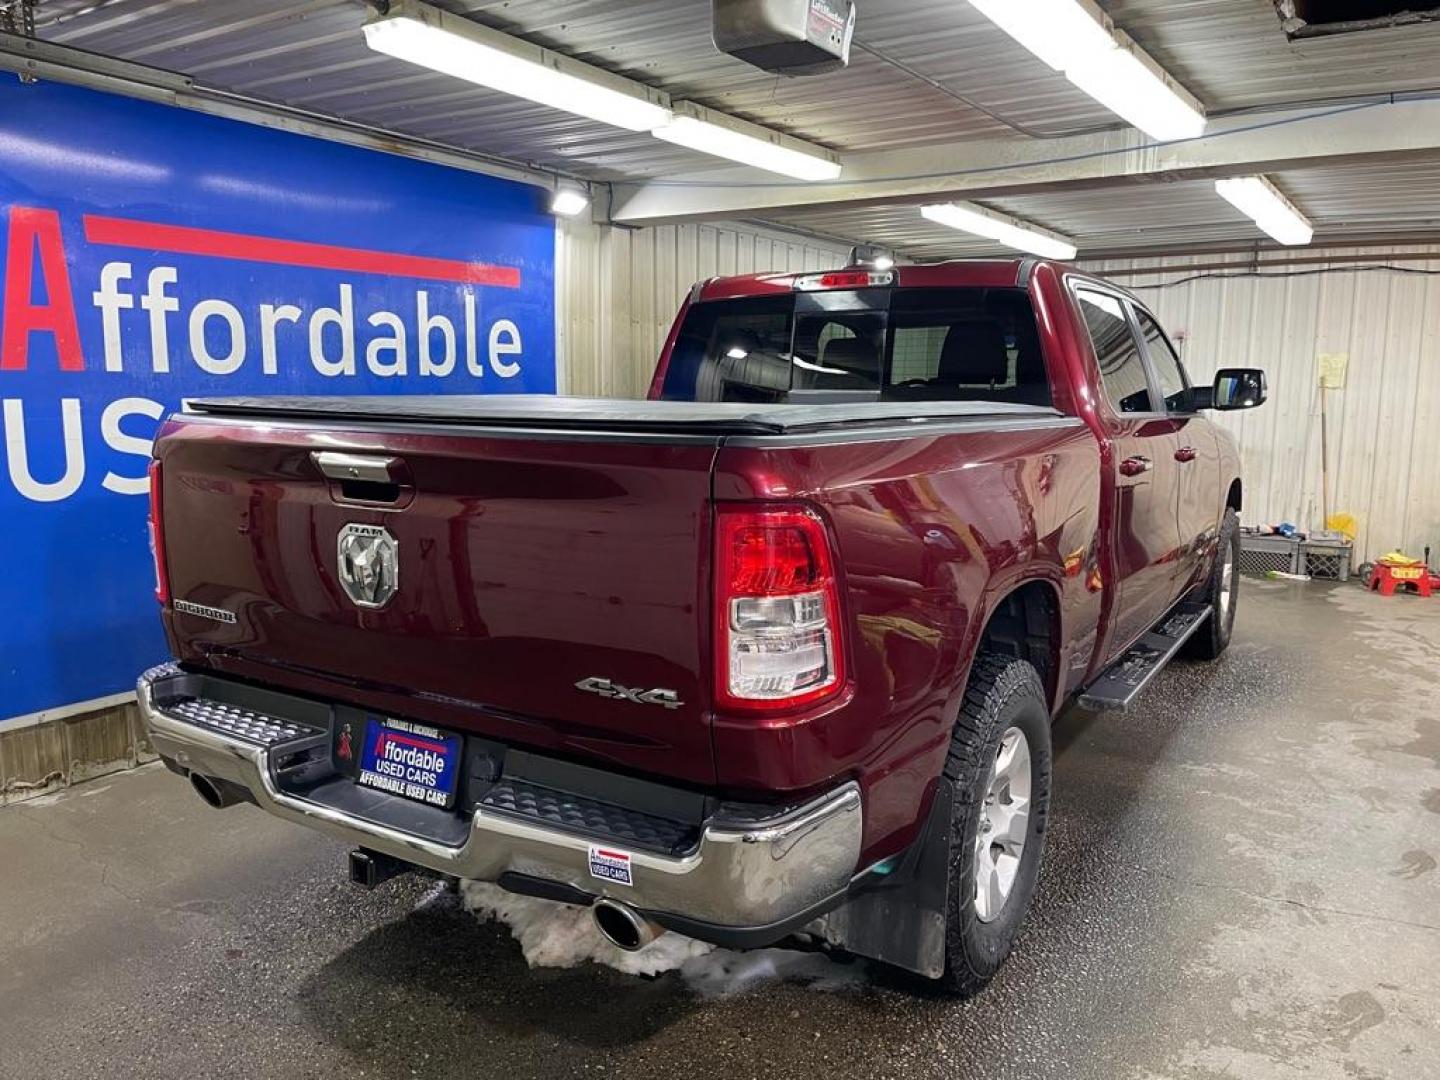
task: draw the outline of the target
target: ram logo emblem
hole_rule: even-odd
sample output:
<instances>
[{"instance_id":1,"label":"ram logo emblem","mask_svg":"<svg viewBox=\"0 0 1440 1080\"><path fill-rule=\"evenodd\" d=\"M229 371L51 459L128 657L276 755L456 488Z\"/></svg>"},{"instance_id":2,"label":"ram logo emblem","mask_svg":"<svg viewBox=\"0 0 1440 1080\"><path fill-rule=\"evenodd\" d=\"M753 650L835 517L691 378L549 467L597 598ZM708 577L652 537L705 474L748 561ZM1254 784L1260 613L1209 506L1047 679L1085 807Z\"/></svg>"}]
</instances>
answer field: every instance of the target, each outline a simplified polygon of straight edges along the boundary
<instances>
[{"instance_id":1,"label":"ram logo emblem","mask_svg":"<svg viewBox=\"0 0 1440 1080\"><path fill-rule=\"evenodd\" d=\"M383 526L350 523L341 528L337 542L338 577L349 599L359 607L370 609L382 608L392 598L398 587L398 545L395 539Z\"/></svg>"}]
</instances>

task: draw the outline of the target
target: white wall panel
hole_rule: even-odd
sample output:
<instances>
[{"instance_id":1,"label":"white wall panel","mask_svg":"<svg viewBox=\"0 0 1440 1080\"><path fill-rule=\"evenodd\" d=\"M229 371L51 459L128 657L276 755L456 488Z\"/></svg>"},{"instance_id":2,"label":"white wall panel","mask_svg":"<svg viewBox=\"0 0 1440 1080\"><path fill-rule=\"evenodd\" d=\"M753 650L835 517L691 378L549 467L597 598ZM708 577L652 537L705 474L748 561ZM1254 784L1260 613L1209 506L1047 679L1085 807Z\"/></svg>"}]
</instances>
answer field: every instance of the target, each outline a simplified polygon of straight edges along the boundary
<instances>
[{"instance_id":1,"label":"white wall panel","mask_svg":"<svg viewBox=\"0 0 1440 1080\"><path fill-rule=\"evenodd\" d=\"M1165 259L1166 275L1115 278L1146 300L1179 343L1189 372L1198 381L1208 380L1219 366L1260 366L1268 371L1271 400L1259 410L1212 415L1237 436L1245 465L1245 524L1291 521L1303 528L1322 527L1320 397L1317 366L1319 353L1349 354L1346 388L1326 392L1330 512L1347 511L1360 519L1359 557L1371 558L1397 547L1419 556L1427 543L1440 552L1440 304L1440 246L1433 261L1395 264L1430 275L1390 270L1359 270L1341 263L1305 268L1304 276L1272 277L1232 276L1182 280L1204 272L1205 259ZM1134 260L1093 265L1101 273L1160 266L1161 260ZM1382 265L1391 249L1345 250L1347 259L1361 254ZM1208 261L1233 260L1234 256L1210 256ZM1236 275L1232 269L1212 271L1217 275Z\"/></svg>"},{"instance_id":2,"label":"white wall panel","mask_svg":"<svg viewBox=\"0 0 1440 1080\"><path fill-rule=\"evenodd\" d=\"M826 269L842 265L850 252L847 248L737 225L695 224L634 229L565 221L557 231L557 349L561 392L580 396L643 397L648 387L655 363L683 297L696 281L720 275Z\"/></svg>"}]
</instances>

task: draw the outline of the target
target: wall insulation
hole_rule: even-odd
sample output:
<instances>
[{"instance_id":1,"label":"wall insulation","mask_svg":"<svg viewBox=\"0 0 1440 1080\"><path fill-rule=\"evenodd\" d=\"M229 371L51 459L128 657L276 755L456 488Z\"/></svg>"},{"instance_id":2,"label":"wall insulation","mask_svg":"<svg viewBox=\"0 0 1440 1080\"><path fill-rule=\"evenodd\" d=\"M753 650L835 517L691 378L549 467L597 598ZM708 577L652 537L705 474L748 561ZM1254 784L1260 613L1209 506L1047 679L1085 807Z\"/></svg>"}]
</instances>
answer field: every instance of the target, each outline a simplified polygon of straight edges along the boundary
<instances>
[{"instance_id":1,"label":"wall insulation","mask_svg":"<svg viewBox=\"0 0 1440 1080\"><path fill-rule=\"evenodd\" d=\"M1287 267L1263 264L1258 273L1235 267L1235 255L1099 263L1086 268L1109 274L1147 302L1177 342L1192 379L1207 382L1219 366L1257 366L1267 370L1271 397L1265 406L1253 411L1211 414L1237 436L1245 467L1244 524L1291 522L1306 530L1323 526L1319 362L1322 353L1348 356L1345 387L1325 391L1330 513L1347 512L1358 518L1357 562L1397 548L1419 556L1427 544L1440 554L1440 269L1440 245L1418 251L1435 258L1416 262L1414 247L1390 269L1380 269L1396 251L1388 248L1326 251L1297 249L1281 257L1343 261ZM1135 274L1130 271L1164 266L1165 274ZM1230 268L1206 270L1205 265L1219 262Z\"/></svg>"},{"instance_id":2,"label":"wall insulation","mask_svg":"<svg viewBox=\"0 0 1440 1080\"><path fill-rule=\"evenodd\" d=\"M657 358L683 297L695 282L716 275L827 269L845 264L850 248L731 223L678 225L641 229L565 221L557 231L557 352L561 393L581 396L642 397L648 388Z\"/></svg>"}]
</instances>

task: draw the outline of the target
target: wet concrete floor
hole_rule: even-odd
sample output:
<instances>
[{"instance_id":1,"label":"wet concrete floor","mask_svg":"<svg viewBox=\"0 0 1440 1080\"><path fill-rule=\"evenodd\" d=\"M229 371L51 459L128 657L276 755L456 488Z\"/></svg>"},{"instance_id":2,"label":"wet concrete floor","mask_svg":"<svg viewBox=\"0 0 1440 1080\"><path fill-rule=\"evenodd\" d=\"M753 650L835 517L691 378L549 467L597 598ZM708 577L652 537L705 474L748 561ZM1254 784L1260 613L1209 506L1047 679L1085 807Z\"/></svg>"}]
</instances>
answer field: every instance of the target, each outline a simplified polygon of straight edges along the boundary
<instances>
[{"instance_id":1,"label":"wet concrete floor","mask_svg":"<svg viewBox=\"0 0 1440 1080\"><path fill-rule=\"evenodd\" d=\"M1067 713L1057 724L1056 803L1037 903L1012 961L984 996L964 1004L916 994L913 984L864 969L839 990L774 979L720 1000L702 997L676 973L646 980L595 967L530 971L504 927L480 923L428 883L403 878L369 894L346 884L341 846L248 807L210 812L180 780L153 766L0 811L0 1077L505 1077L1032 1077L1097 1078L1304 1077L1312 1080L1440 1077L1440 600L1372 597L1357 587L1247 582L1232 649L1217 664L1176 663L1128 714Z\"/></svg>"}]
</instances>

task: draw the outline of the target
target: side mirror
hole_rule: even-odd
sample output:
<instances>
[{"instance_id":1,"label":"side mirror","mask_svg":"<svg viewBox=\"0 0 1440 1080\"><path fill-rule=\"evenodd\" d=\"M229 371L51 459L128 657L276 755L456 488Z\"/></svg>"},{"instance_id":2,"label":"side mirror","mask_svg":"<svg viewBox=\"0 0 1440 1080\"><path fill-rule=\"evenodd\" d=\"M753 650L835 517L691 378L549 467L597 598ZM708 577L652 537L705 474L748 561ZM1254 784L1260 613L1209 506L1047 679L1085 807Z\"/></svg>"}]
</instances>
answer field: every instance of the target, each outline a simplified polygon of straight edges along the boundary
<instances>
[{"instance_id":1,"label":"side mirror","mask_svg":"<svg viewBox=\"0 0 1440 1080\"><path fill-rule=\"evenodd\" d=\"M1264 370L1252 368L1224 368L1217 371L1211 391L1211 400L1207 407L1219 410L1235 410L1253 408L1265 403L1267 395L1267 385Z\"/></svg>"}]
</instances>

